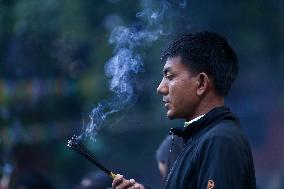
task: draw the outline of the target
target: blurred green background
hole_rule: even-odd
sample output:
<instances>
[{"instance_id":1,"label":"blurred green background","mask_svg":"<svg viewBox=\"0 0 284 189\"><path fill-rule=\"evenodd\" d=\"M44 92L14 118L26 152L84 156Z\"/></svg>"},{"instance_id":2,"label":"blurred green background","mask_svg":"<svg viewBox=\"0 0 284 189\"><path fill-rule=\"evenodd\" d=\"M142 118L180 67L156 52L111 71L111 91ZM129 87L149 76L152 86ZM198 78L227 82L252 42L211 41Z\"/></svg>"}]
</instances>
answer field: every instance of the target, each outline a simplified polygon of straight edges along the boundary
<instances>
[{"instance_id":1,"label":"blurred green background","mask_svg":"<svg viewBox=\"0 0 284 189\"><path fill-rule=\"evenodd\" d=\"M17 179L28 170L38 170L47 174L57 188L72 188L79 183L82 176L97 168L65 146L72 134L81 134L84 117L103 99L111 95L108 88L108 79L104 73L104 65L112 56L114 47L108 43L109 36L114 28L120 25L129 26L140 22L135 15L141 10L140 1L127 0L79 1L55 0L0 0L0 155L1 175L3 178L6 163L13 166L10 184L12 186ZM172 121L167 120L161 99L156 93L156 88L162 76L162 64L159 57L166 44L176 35L190 31L203 30L213 30L226 36L238 54L240 71L237 79L227 100L228 106L239 115L244 129L252 145L258 188L280 189L284 187L284 140L282 136L284 132L283 124L284 120L284 3L276 0L204 1L188 1L186 9L170 9L172 16L163 23L169 34L163 36L149 46L142 46L138 49L143 58L144 70L138 75L139 94L138 99L134 106L118 115L119 121L109 120L110 125L99 130L95 143L90 141L88 145L104 165L115 171L158 188L161 181L155 159L155 152L163 138L167 135L169 128L183 124L182 120Z\"/></svg>"}]
</instances>

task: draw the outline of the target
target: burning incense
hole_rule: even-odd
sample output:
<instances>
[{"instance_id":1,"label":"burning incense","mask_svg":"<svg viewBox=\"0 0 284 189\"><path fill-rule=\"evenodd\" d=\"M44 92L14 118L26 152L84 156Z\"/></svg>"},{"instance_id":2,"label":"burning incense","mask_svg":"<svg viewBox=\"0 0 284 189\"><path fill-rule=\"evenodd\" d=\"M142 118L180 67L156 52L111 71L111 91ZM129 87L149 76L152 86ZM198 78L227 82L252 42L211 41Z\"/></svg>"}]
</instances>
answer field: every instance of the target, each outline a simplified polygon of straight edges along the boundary
<instances>
[{"instance_id":1,"label":"burning incense","mask_svg":"<svg viewBox=\"0 0 284 189\"><path fill-rule=\"evenodd\" d=\"M68 142L67 146L71 148L75 151L77 152L84 157L93 163L100 169L110 176L113 180L116 176L116 174L111 171L103 166L103 165L96 160L94 156L83 144L79 138L74 135L71 139L72 140L68 140Z\"/></svg>"}]
</instances>

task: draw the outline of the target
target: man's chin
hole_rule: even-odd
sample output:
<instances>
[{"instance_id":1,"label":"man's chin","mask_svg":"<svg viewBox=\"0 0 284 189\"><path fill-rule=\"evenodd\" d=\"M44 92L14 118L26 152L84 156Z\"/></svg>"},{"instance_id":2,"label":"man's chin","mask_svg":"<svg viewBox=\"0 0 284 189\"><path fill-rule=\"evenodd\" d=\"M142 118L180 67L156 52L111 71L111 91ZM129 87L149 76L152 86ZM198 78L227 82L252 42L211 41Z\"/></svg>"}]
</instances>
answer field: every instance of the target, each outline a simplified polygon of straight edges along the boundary
<instances>
[{"instance_id":1,"label":"man's chin","mask_svg":"<svg viewBox=\"0 0 284 189\"><path fill-rule=\"evenodd\" d=\"M172 112L168 111L167 114L168 119L170 120L175 119L174 114L173 116Z\"/></svg>"}]
</instances>

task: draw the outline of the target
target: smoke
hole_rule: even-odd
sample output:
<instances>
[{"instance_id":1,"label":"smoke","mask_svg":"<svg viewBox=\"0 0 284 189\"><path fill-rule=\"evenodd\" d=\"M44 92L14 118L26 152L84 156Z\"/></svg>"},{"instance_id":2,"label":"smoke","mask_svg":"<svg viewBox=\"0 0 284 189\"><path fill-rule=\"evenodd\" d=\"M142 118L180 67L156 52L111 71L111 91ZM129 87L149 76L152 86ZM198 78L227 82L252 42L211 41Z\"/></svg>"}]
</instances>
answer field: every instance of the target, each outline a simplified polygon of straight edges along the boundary
<instances>
[{"instance_id":1,"label":"smoke","mask_svg":"<svg viewBox=\"0 0 284 189\"><path fill-rule=\"evenodd\" d=\"M137 96L137 90L138 86L137 75L143 71L143 61L141 55L137 53L137 49L142 46L149 45L158 40L161 35L169 34L169 31L164 30L163 22L165 21L165 17L170 15L171 9L173 7L182 8L186 8L186 0L175 1L171 2L166 0L142 0L141 3L142 10L136 14L137 19L139 19L142 27L129 26L131 27L123 26L119 26L114 28L109 38L109 43L115 46L114 47L113 56L105 63L105 73L109 80L109 88L113 95L109 99L101 101L92 111L89 116L90 120L84 127L83 137L89 137L93 139L107 118L111 115L131 107L136 102Z\"/></svg>"}]
</instances>

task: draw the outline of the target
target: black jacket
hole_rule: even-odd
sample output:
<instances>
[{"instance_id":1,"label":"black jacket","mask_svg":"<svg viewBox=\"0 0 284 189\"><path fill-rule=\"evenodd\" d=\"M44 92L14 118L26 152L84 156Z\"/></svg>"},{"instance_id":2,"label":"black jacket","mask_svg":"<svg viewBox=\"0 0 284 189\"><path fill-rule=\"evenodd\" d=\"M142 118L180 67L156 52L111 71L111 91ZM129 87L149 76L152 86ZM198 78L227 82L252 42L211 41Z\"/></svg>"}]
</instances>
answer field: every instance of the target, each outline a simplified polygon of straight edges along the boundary
<instances>
[{"instance_id":1,"label":"black jacket","mask_svg":"<svg viewBox=\"0 0 284 189\"><path fill-rule=\"evenodd\" d=\"M200 119L197 121L184 128L178 128L170 129L173 133L183 138L185 143L185 147L174 164L169 174L165 185L165 189L248 189L255 189L256 185L253 161L251 151L248 142L241 129L237 118L230 112L228 108L223 107L219 107L212 110Z\"/></svg>"}]
</instances>

